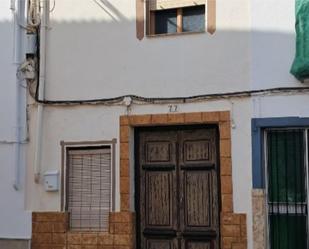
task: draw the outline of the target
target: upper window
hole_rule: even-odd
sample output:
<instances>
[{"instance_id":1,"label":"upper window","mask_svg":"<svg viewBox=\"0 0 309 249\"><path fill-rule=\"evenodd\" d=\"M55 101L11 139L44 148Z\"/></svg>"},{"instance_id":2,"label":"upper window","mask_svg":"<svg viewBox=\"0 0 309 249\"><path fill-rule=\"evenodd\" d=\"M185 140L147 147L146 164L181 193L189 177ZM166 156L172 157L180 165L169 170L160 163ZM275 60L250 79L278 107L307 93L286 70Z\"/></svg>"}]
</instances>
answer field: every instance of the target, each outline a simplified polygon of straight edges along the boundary
<instances>
[{"instance_id":1,"label":"upper window","mask_svg":"<svg viewBox=\"0 0 309 249\"><path fill-rule=\"evenodd\" d=\"M308 162L308 137L306 129L289 129L287 130L270 130L266 131L266 150L267 176L268 220L269 228L269 249L307 249L308 229Z\"/></svg>"},{"instance_id":2,"label":"upper window","mask_svg":"<svg viewBox=\"0 0 309 249\"><path fill-rule=\"evenodd\" d=\"M177 3L180 1L168 1L160 3L152 3L155 1L149 1L148 5L148 11L149 9L147 20L148 21L147 30L148 35L167 34L171 34L189 32L205 32L205 4L201 4L199 3L203 1L197 1L199 4L189 2L186 4Z\"/></svg>"}]
</instances>

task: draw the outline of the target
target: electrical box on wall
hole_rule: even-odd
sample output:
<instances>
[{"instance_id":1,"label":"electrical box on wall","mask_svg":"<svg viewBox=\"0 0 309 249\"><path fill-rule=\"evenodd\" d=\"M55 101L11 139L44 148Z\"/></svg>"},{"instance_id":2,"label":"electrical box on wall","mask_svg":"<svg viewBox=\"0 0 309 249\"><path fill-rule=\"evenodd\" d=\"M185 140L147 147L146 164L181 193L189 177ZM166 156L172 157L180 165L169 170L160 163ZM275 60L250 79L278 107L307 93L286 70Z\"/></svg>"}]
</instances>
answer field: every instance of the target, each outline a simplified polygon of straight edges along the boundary
<instances>
[{"instance_id":1,"label":"electrical box on wall","mask_svg":"<svg viewBox=\"0 0 309 249\"><path fill-rule=\"evenodd\" d=\"M54 191L58 191L59 189L59 173L56 169L56 171L46 171L44 174L44 183L45 191L51 192Z\"/></svg>"},{"instance_id":2,"label":"electrical box on wall","mask_svg":"<svg viewBox=\"0 0 309 249\"><path fill-rule=\"evenodd\" d=\"M37 38L36 34L27 34L26 39L26 45L25 50L26 54L31 55L32 55L36 54L37 48Z\"/></svg>"}]
</instances>

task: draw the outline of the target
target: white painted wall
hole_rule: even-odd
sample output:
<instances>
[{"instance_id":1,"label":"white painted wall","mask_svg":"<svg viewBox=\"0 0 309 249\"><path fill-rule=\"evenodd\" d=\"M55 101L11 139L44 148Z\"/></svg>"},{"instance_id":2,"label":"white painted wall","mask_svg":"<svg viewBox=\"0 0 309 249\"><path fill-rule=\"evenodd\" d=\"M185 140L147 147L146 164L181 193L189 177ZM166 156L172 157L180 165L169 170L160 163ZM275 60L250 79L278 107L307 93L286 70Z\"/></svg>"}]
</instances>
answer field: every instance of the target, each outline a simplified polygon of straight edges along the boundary
<instances>
[{"instance_id":1,"label":"white painted wall","mask_svg":"<svg viewBox=\"0 0 309 249\"><path fill-rule=\"evenodd\" d=\"M135 25L135 1L129 0L95 0L85 1L67 0L65 1L57 1L55 8L51 15L47 61L48 72L46 93L48 98L56 98L60 99L75 98L108 97L132 93L145 96L182 96L213 92L241 90L249 88L249 24L249 2L245 0L236 0L230 1L218 0L218 12L217 16L218 28L217 32L212 37L209 33L155 38L144 38L141 42L136 38ZM87 84L87 92L83 91Z\"/></svg>"},{"instance_id":2,"label":"white painted wall","mask_svg":"<svg viewBox=\"0 0 309 249\"><path fill-rule=\"evenodd\" d=\"M31 225L30 227L31 218L30 213L25 210L25 157L24 150L21 151L22 162L21 178L21 188L18 192L12 187L15 180L15 145L7 142L15 141L16 121L16 68L14 64L13 42L14 28L13 20L10 9L10 1L0 1L0 30L1 34L0 43L0 82L1 86L0 95L0 114L1 118L0 127L0 208L0 238L30 238L31 232ZM22 102L26 108L25 101L26 91L24 90ZM23 114L19 119L26 120ZM24 131L25 127L20 127Z\"/></svg>"},{"instance_id":3,"label":"white painted wall","mask_svg":"<svg viewBox=\"0 0 309 249\"><path fill-rule=\"evenodd\" d=\"M256 118L280 117L309 117L309 110L308 106L309 102L309 97L308 93L304 93L300 94L292 95L274 96L270 96L258 97L254 98L253 105L253 117Z\"/></svg>"},{"instance_id":4,"label":"white painted wall","mask_svg":"<svg viewBox=\"0 0 309 249\"><path fill-rule=\"evenodd\" d=\"M217 0L217 30L214 36L207 34L183 35L170 37L148 38L138 41L135 35L135 5L133 0L67 0L57 2L51 14L50 28L48 32L46 95L48 99L86 99L118 96L125 94L132 94L163 97L178 96L289 86L302 86L289 73L294 54L294 3L290 0L235 0L231 1ZM308 95L301 94L293 96L268 96L251 99L238 99L203 102L179 105L179 112L232 110L235 127L232 132L233 183L235 212L248 213L248 248L252 249L251 192L252 185L251 164L251 117L264 117L309 116L308 106L309 102ZM83 106L81 107L46 107L44 113L42 153L42 171L60 169L61 161L61 152L60 141L110 140L114 138L119 139L119 116L126 113L125 106ZM30 210L60 210L60 193L45 193L42 185L33 183L33 167L34 145L32 138L27 151L27 190L26 207ZM133 105L131 114L168 113L168 105ZM30 138L34 137L36 120L36 105L30 105ZM117 154L116 172L119 176L119 154ZM118 177L117 179L117 210L119 208Z\"/></svg>"},{"instance_id":5,"label":"white painted wall","mask_svg":"<svg viewBox=\"0 0 309 249\"><path fill-rule=\"evenodd\" d=\"M295 18L294 9L295 1L287 0L280 1L276 0L251 0L251 21L252 25L251 40L251 88L256 89L278 87L289 87L304 86L300 83L289 73L294 58L295 50Z\"/></svg>"}]
</instances>

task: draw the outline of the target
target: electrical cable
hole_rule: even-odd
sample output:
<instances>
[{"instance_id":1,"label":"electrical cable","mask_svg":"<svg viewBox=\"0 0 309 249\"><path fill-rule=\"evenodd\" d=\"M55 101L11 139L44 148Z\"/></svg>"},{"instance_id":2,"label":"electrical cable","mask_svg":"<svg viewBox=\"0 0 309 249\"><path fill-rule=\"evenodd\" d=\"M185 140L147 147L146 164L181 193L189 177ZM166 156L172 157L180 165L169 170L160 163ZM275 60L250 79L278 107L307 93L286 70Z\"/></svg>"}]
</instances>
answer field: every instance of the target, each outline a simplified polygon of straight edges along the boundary
<instances>
[{"instance_id":1,"label":"electrical cable","mask_svg":"<svg viewBox=\"0 0 309 249\"><path fill-rule=\"evenodd\" d=\"M80 100L50 100L44 99L42 100L38 98L39 83L37 83L35 94L34 98L36 102L41 104L48 105L80 105L99 104L110 105L121 104L125 98L131 98L133 102L137 104L141 103L156 104L181 103L189 103L206 100L213 100L231 98L236 98L249 97L264 94L264 95L269 94L299 92L303 93L305 92L309 92L309 87L286 87L272 88L252 90L244 91L240 91L220 93L206 94L197 95L182 97L145 97L132 94L125 95L109 98L82 99Z\"/></svg>"},{"instance_id":2,"label":"electrical cable","mask_svg":"<svg viewBox=\"0 0 309 249\"><path fill-rule=\"evenodd\" d=\"M48 11L51 13L55 10L56 4L56 0L53 1L53 7Z\"/></svg>"},{"instance_id":3,"label":"electrical cable","mask_svg":"<svg viewBox=\"0 0 309 249\"><path fill-rule=\"evenodd\" d=\"M28 15L27 17L28 21L28 25L32 27L33 28L38 27L40 24L40 7L38 2L36 1L38 0L30 0L29 2Z\"/></svg>"}]
</instances>

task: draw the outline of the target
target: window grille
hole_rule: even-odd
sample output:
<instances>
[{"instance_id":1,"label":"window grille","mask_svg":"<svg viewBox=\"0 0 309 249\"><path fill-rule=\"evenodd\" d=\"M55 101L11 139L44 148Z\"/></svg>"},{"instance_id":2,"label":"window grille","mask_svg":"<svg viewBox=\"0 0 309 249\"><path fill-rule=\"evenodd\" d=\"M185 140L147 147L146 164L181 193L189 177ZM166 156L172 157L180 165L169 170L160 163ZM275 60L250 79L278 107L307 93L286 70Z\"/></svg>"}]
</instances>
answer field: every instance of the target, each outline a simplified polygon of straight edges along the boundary
<instances>
[{"instance_id":1,"label":"window grille","mask_svg":"<svg viewBox=\"0 0 309 249\"><path fill-rule=\"evenodd\" d=\"M111 203L111 147L105 147L103 148L69 148L67 154L67 183L66 196L67 210L70 215L70 230L88 230L108 231L108 220Z\"/></svg>"},{"instance_id":2,"label":"window grille","mask_svg":"<svg viewBox=\"0 0 309 249\"><path fill-rule=\"evenodd\" d=\"M269 249L308 249L308 244L307 238L308 232L308 202L307 179L307 155L308 151L305 151L307 147L306 131L299 129L291 129L287 130L270 130L266 132L266 151L267 173L268 178L267 185L268 199Z\"/></svg>"}]
</instances>

